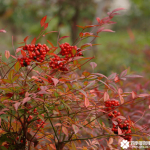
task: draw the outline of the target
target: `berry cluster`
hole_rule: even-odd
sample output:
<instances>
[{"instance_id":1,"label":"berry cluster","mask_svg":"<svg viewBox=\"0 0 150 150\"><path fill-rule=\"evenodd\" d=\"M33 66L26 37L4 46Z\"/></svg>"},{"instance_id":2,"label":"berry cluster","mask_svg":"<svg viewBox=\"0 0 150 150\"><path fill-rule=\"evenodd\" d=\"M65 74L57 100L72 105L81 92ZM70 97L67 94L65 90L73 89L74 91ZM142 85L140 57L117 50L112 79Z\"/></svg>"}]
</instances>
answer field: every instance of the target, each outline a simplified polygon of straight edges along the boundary
<instances>
[{"instance_id":1,"label":"berry cluster","mask_svg":"<svg viewBox=\"0 0 150 150\"><path fill-rule=\"evenodd\" d=\"M18 58L18 60L19 60L22 67L30 65L30 62L33 60L35 60L39 62L43 62L45 58L46 54L49 50L49 47L45 45L47 44L45 44L41 45L40 43L37 44L33 45L35 44L30 45L32 44L27 45L27 43L23 48L24 51L27 51L28 56L22 58Z\"/></svg>"},{"instance_id":2,"label":"berry cluster","mask_svg":"<svg viewBox=\"0 0 150 150\"><path fill-rule=\"evenodd\" d=\"M116 126L113 122L113 126L112 131L116 134L118 134L118 127L121 129L122 133L126 134L130 134L131 132L131 128L130 130L131 126L129 125L129 121L127 120L126 119L123 123L123 120L119 118L117 120L116 116L117 117L121 115L121 113L116 111L117 110L114 110L116 106L119 106L120 105L118 101L114 100L108 100L110 101L105 101L105 105L106 109L104 110L108 111L112 111L108 113L108 117L112 119L116 118L117 125ZM131 140L131 135L126 135L122 136L123 138L129 141Z\"/></svg>"},{"instance_id":3,"label":"berry cluster","mask_svg":"<svg viewBox=\"0 0 150 150\"><path fill-rule=\"evenodd\" d=\"M41 128L44 128L45 124L46 123L39 118L37 121L36 128L38 129L35 129L41 131Z\"/></svg>"},{"instance_id":4,"label":"berry cluster","mask_svg":"<svg viewBox=\"0 0 150 150\"><path fill-rule=\"evenodd\" d=\"M55 55L53 59L52 57L50 63L49 61L49 66L54 69L58 69L62 71L68 71L68 70L65 66L65 65L70 58L77 56L82 56L81 49L79 49L75 46L70 46L69 43L65 43L60 45L61 50L59 54L65 57L63 58L61 58L57 55Z\"/></svg>"},{"instance_id":5,"label":"berry cluster","mask_svg":"<svg viewBox=\"0 0 150 150\"><path fill-rule=\"evenodd\" d=\"M65 60L69 60L67 59L75 56L82 56L81 49L77 49L77 46L72 46L68 44L70 43L63 43L65 44L61 44L60 47L61 49L60 54L63 56L65 56ZM73 52L73 48L76 52L74 54Z\"/></svg>"},{"instance_id":6,"label":"berry cluster","mask_svg":"<svg viewBox=\"0 0 150 150\"><path fill-rule=\"evenodd\" d=\"M55 55L53 59L52 57L50 63L49 61L49 66L54 69L58 69L64 71L68 71L68 70L65 66L65 65L67 62L63 60L65 59L61 58L57 55Z\"/></svg>"},{"instance_id":7,"label":"berry cluster","mask_svg":"<svg viewBox=\"0 0 150 150\"><path fill-rule=\"evenodd\" d=\"M112 131L116 134L118 134L118 127L122 130L120 131L126 135L121 136L126 140L131 141L131 137L132 139L131 135L127 135L125 134L130 134L131 132L131 126L129 124L129 120L127 120L123 121L122 119L118 118L117 121L118 124L117 125L113 124L113 126Z\"/></svg>"}]
</instances>

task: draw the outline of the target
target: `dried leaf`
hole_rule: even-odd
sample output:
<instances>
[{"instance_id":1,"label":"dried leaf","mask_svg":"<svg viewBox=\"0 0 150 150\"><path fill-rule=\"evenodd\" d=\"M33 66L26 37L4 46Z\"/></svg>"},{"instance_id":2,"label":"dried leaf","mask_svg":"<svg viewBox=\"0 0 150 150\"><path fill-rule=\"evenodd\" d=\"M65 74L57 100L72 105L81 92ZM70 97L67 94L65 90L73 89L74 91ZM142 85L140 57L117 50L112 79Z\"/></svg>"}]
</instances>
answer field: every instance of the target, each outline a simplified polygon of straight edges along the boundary
<instances>
[{"instance_id":1,"label":"dried leaf","mask_svg":"<svg viewBox=\"0 0 150 150\"><path fill-rule=\"evenodd\" d=\"M72 127L75 133L75 134L79 132L79 128L75 125L73 123Z\"/></svg>"},{"instance_id":2,"label":"dried leaf","mask_svg":"<svg viewBox=\"0 0 150 150\"><path fill-rule=\"evenodd\" d=\"M93 70L97 65L95 62L90 62L90 64Z\"/></svg>"},{"instance_id":3,"label":"dried leaf","mask_svg":"<svg viewBox=\"0 0 150 150\"><path fill-rule=\"evenodd\" d=\"M5 57L8 59L10 56L10 52L7 50L5 50Z\"/></svg>"},{"instance_id":4,"label":"dried leaf","mask_svg":"<svg viewBox=\"0 0 150 150\"><path fill-rule=\"evenodd\" d=\"M108 144L112 144L113 142L113 138L109 138Z\"/></svg>"},{"instance_id":5,"label":"dried leaf","mask_svg":"<svg viewBox=\"0 0 150 150\"><path fill-rule=\"evenodd\" d=\"M85 98L85 106L88 107L89 105L89 100L86 96Z\"/></svg>"}]
</instances>

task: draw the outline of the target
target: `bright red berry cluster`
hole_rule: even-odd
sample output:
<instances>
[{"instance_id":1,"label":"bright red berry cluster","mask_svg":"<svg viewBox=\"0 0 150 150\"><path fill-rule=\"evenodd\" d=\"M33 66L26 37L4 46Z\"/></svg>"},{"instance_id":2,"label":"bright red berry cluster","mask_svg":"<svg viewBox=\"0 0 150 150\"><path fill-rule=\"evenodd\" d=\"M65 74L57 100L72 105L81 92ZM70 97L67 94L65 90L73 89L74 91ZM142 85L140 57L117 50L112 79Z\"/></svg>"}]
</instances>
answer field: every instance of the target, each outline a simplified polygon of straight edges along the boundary
<instances>
[{"instance_id":1,"label":"bright red berry cluster","mask_svg":"<svg viewBox=\"0 0 150 150\"><path fill-rule=\"evenodd\" d=\"M131 137L132 139L131 135L129 135L131 132L131 126L129 124L129 120L127 120L123 121L122 119L118 118L117 121L118 124L117 125L113 124L112 132L113 130L115 134L118 134L118 127L122 130L120 131L126 135L121 136L126 140L131 141Z\"/></svg>"},{"instance_id":2,"label":"bright red berry cluster","mask_svg":"<svg viewBox=\"0 0 150 150\"><path fill-rule=\"evenodd\" d=\"M72 46L68 44L70 43L63 43L65 44L61 44L60 46L61 50L60 53L63 57L64 56L66 57L63 59L67 60L72 57L77 56L82 56L81 49L77 49L77 46ZM75 52L72 51L75 50Z\"/></svg>"},{"instance_id":3,"label":"bright red berry cluster","mask_svg":"<svg viewBox=\"0 0 150 150\"><path fill-rule=\"evenodd\" d=\"M126 134L130 134L131 132L131 128L130 130L131 126L129 125L129 121L127 120L126 119L123 123L123 120L119 118L118 119L117 118L117 117L121 115L121 113L113 109L115 109L115 107L120 105L118 101L114 100L108 100L110 101L105 101L105 105L106 109L104 110L109 111L111 111L110 113L108 113L108 117L112 119L115 119L116 118L117 120L114 120L118 123L117 124L116 126L113 122L113 126L112 131L116 134L118 134L118 127L120 128L122 133ZM122 136L123 138L129 141L131 140L131 135L126 135ZM115 111L112 111L110 110L114 110Z\"/></svg>"},{"instance_id":4,"label":"bright red berry cluster","mask_svg":"<svg viewBox=\"0 0 150 150\"><path fill-rule=\"evenodd\" d=\"M70 58L77 56L82 56L81 49L79 49L75 46L68 45L70 44L68 43L64 43L60 45L61 50L59 54L66 57L62 58L61 58L57 55L55 55L53 59L52 57L50 63L49 61L49 66L54 69L58 69L62 71L68 71L68 70L65 65L66 65L66 64Z\"/></svg>"},{"instance_id":5,"label":"bright red berry cluster","mask_svg":"<svg viewBox=\"0 0 150 150\"><path fill-rule=\"evenodd\" d=\"M45 45L47 44L45 44L41 45L40 43L36 44L31 44L27 45L27 43L23 48L24 51L27 51L26 55L27 53L28 55L27 54L26 56L22 58L18 58L18 60L19 60L22 67L30 65L30 62L33 60L35 60L39 62L43 62L45 58L46 54L49 50L49 47Z\"/></svg>"},{"instance_id":6,"label":"bright red berry cluster","mask_svg":"<svg viewBox=\"0 0 150 150\"><path fill-rule=\"evenodd\" d=\"M58 69L64 71L68 71L68 70L65 66L65 64L68 62L63 60L65 59L59 57L58 55L55 55L53 59L52 57L50 63L49 61L49 66L53 69Z\"/></svg>"}]
</instances>

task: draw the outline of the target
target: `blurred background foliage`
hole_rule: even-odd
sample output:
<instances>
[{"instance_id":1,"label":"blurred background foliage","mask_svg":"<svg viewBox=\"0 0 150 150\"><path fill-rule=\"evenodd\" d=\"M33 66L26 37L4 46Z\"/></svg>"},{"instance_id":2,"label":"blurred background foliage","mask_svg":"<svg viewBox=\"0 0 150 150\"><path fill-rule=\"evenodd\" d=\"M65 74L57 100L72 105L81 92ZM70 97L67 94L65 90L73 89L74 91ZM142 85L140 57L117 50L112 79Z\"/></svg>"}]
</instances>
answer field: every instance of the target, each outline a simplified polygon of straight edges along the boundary
<instances>
[{"instance_id":1,"label":"blurred background foliage","mask_svg":"<svg viewBox=\"0 0 150 150\"><path fill-rule=\"evenodd\" d=\"M15 48L22 46L17 43L21 43L26 36L31 35L31 37L28 42L29 42L35 37L37 37L41 30L40 21L47 14L47 20L51 20L47 29L47 32L52 31L60 31L60 36L69 36L71 37L61 41L64 42L67 40L70 44L76 39L81 29L77 28L76 25L89 25L95 23L96 17L105 17L107 12L112 10L112 4L116 0L73 0L75 1L67 0L4 0L0 0L0 29L5 28L7 34L1 33L0 48L0 52L4 53L5 49L14 52L12 45L12 35ZM150 4L150 0L143 1L141 0L123 0L128 2L130 7L128 7L126 11L122 11L121 16L114 17L113 21L117 22L117 24L108 27L117 32L114 33L103 33L99 34L100 38L97 38L96 43L103 44L99 46L95 46L94 51L85 52L84 55L93 56L94 54L95 58L94 60L99 66L94 70L104 74L108 75L113 72L121 73L123 69L129 68L131 70L140 74L145 72L149 77L149 69L150 63L149 59L150 53L150 35L149 37L150 29L150 18L149 20L150 9L148 8ZM58 33L51 33L39 40L42 43L47 43L46 38L50 41L56 46ZM82 69L90 70L89 65L85 65ZM117 6L113 7L117 9ZM83 42L89 42L88 40Z\"/></svg>"}]
</instances>

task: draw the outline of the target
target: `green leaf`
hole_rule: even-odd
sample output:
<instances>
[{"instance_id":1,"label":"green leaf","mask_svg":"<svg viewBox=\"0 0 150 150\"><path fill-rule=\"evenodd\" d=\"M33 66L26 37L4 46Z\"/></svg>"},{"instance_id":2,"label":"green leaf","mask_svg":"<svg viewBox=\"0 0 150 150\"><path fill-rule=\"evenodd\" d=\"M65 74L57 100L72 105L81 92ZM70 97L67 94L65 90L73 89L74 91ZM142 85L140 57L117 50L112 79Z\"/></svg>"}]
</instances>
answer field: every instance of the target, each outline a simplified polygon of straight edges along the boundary
<instances>
[{"instance_id":1,"label":"green leaf","mask_svg":"<svg viewBox=\"0 0 150 150\"><path fill-rule=\"evenodd\" d=\"M65 100L61 100L61 101L71 112L71 108L63 101Z\"/></svg>"},{"instance_id":2,"label":"green leaf","mask_svg":"<svg viewBox=\"0 0 150 150\"><path fill-rule=\"evenodd\" d=\"M12 81L8 79L3 79L1 80L7 83L12 83Z\"/></svg>"},{"instance_id":3,"label":"green leaf","mask_svg":"<svg viewBox=\"0 0 150 150\"><path fill-rule=\"evenodd\" d=\"M56 97L60 96L59 95L55 90L54 95Z\"/></svg>"},{"instance_id":4,"label":"green leaf","mask_svg":"<svg viewBox=\"0 0 150 150\"><path fill-rule=\"evenodd\" d=\"M14 67L16 71L20 71L19 70L21 67L19 60L18 63L17 61Z\"/></svg>"},{"instance_id":5,"label":"green leaf","mask_svg":"<svg viewBox=\"0 0 150 150\"><path fill-rule=\"evenodd\" d=\"M14 73L14 69L13 69L9 72L8 77L9 78L7 79L12 80Z\"/></svg>"},{"instance_id":6,"label":"green leaf","mask_svg":"<svg viewBox=\"0 0 150 150\"><path fill-rule=\"evenodd\" d=\"M20 76L15 76L12 80L12 82L16 81L19 77Z\"/></svg>"},{"instance_id":7,"label":"green leaf","mask_svg":"<svg viewBox=\"0 0 150 150\"><path fill-rule=\"evenodd\" d=\"M72 48L72 53L74 56L77 52L78 51L74 48Z\"/></svg>"}]
</instances>

